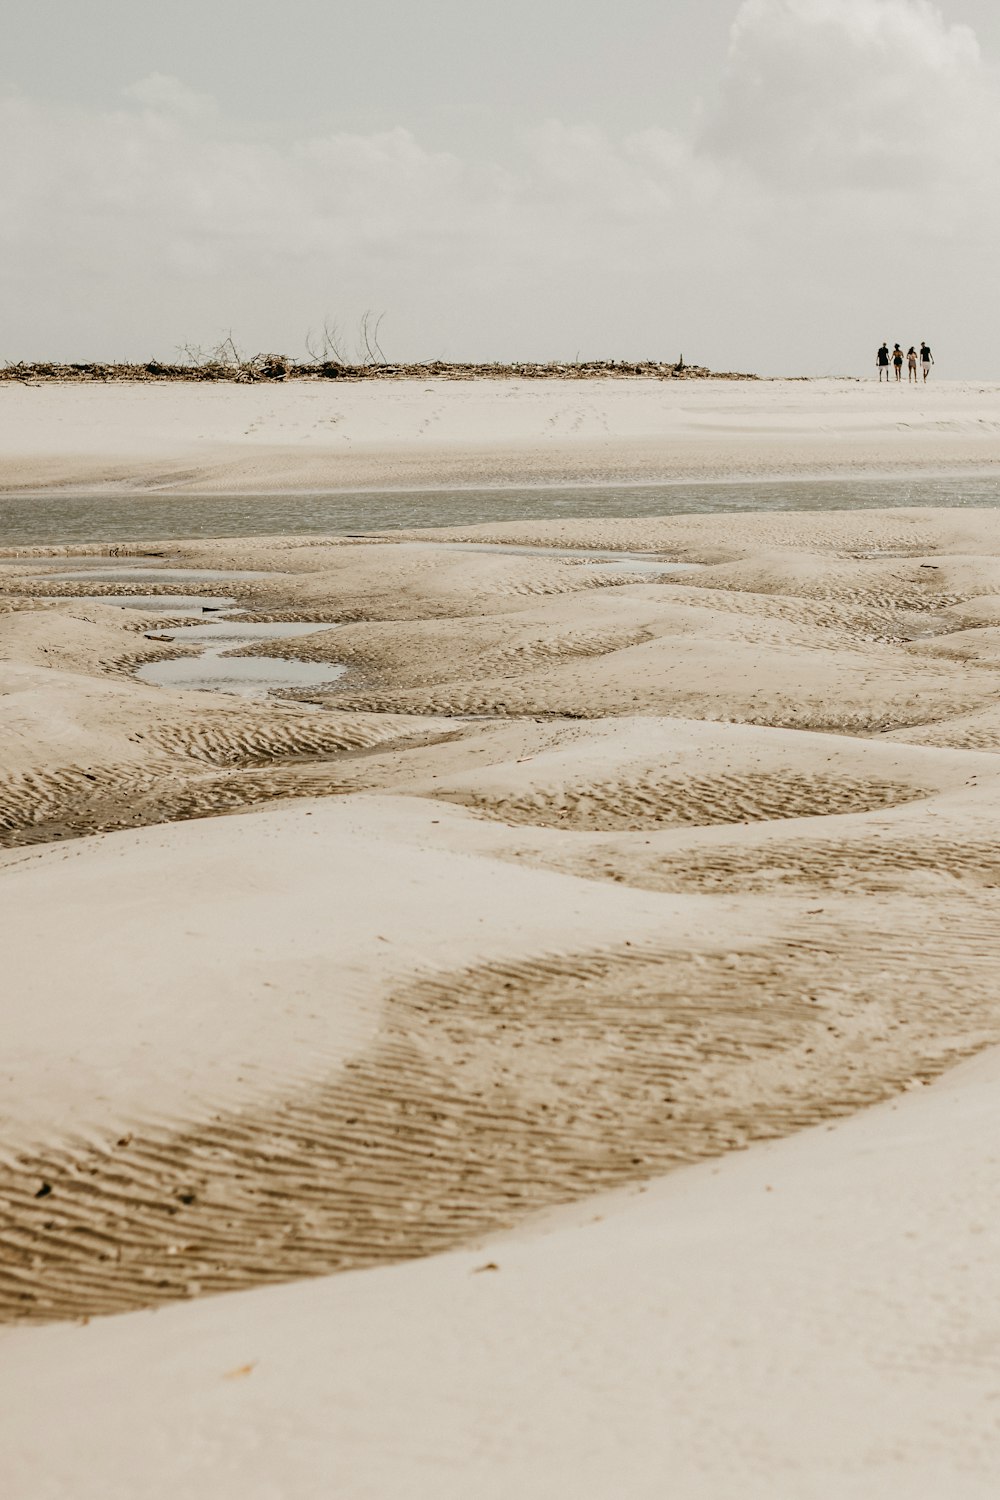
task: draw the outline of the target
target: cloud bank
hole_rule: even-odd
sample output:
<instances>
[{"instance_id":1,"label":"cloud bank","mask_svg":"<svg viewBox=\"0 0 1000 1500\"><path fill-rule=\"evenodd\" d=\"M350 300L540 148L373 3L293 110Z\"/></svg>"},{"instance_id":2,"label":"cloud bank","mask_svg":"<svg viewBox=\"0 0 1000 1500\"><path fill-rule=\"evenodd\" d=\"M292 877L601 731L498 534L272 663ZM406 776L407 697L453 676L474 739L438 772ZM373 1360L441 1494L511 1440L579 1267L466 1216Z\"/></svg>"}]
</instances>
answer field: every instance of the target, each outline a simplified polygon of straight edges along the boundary
<instances>
[{"instance_id":1,"label":"cloud bank","mask_svg":"<svg viewBox=\"0 0 1000 1500\"><path fill-rule=\"evenodd\" d=\"M502 162L428 149L406 131L269 138L222 115L213 100L162 74L135 81L111 110L89 113L15 95L0 105L0 280L9 312L0 353L9 358L165 357L183 342L208 343L229 328L247 347L300 352L306 330L329 314L349 325L366 306L387 310L383 342L394 357L571 357L576 354L685 356L773 374L866 369L872 341L928 335L962 350L952 363L954 374L999 374L1000 321L993 307L991 241L1000 225L1000 85L969 29L950 25L925 0L746 0L736 15L714 107L685 134L651 127L617 139L586 123L547 121L512 133Z\"/></svg>"},{"instance_id":2,"label":"cloud bank","mask_svg":"<svg viewBox=\"0 0 1000 1500\"><path fill-rule=\"evenodd\" d=\"M733 27L722 106L705 139L708 146L781 188L812 192L843 188L891 192L933 189L956 178L966 183L982 171L991 151L985 132L999 123L996 82L985 70L975 36L966 26L946 26L939 12L922 0L746 0Z\"/></svg>"}]
</instances>

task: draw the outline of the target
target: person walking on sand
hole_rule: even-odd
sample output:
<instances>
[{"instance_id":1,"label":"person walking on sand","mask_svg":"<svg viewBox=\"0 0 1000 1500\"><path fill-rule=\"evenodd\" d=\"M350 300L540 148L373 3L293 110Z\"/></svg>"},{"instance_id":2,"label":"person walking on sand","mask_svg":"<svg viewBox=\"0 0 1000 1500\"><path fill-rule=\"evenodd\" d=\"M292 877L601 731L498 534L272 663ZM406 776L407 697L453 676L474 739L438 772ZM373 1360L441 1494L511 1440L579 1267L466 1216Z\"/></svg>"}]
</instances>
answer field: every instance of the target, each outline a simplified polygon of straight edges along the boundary
<instances>
[{"instance_id":1,"label":"person walking on sand","mask_svg":"<svg viewBox=\"0 0 1000 1500\"><path fill-rule=\"evenodd\" d=\"M904 357L900 345L896 343L893 350L892 361L895 372L895 378L897 382L901 382L901 374Z\"/></svg>"},{"instance_id":2,"label":"person walking on sand","mask_svg":"<svg viewBox=\"0 0 1000 1500\"><path fill-rule=\"evenodd\" d=\"M914 346L910 346L907 354L908 382L916 383L918 378L917 371L918 356Z\"/></svg>"},{"instance_id":3,"label":"person walking on sand","mask_svg":"<svg viewBox=\"0 0 1000 1500\"><path fill-rule=\"evenodd\" d=\"M926 341L922 341L920 352L920 359L922 368L924 384L926 383L929 375L931 365L934 361L930 348Z\"/></svg>"},{"instance_id":4,"label":"person walking on sand","mask_svg":"<svg viewBox=\"0 0 1000 1500\"><path fill-rule=\"evenodd\" d=\"M890 359L887 341L884 341L882 345L877 351L876 362L879 374L879 382L881 383L883 376L888 383L889 376L889 365Z\"/></svg>"}]
</instances>

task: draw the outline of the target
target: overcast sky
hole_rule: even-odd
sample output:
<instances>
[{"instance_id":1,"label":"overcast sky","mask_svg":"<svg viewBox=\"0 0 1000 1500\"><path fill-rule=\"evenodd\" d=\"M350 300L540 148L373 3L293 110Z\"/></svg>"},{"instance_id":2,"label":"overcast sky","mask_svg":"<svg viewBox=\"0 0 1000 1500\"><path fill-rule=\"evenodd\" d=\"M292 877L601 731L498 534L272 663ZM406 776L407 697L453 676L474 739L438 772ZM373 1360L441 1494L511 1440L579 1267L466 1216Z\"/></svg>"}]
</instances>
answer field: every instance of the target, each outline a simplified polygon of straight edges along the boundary
<instances>
[{"instance_id":1,"label":"overcast sky","mask_svg":"<svg viewBox=\"0 0 1000 1500\"><path fill-rule=\"evenodd\" d=\"M390 358L664 357L773 374L868 373L878 341L931 339L942 375L1000 378L1000 298L996 295L1000 194L1000 4L981 0L504 0L160 0L6 0L0 75L0 358L170 358L181 344L209 346L230 329L243 347L302 354L306 330L337 319L350 349L364 308L385 312L381 342Z\"/></svg>"}]
</instances>

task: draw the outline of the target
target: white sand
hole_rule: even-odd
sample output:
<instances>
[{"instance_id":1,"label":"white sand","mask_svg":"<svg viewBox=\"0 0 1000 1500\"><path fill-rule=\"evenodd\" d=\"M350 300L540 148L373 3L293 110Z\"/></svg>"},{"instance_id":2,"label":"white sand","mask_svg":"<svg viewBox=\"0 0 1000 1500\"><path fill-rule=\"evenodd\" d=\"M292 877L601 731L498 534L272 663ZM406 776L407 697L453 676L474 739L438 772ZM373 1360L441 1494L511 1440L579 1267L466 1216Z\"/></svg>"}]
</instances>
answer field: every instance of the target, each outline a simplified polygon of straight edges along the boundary
<instances>
[{"instance_id":1,"label":"white sand","mask_svg":"<svg viewBox=\"0 0 1000 1500\"><path fill-rule=\"evenodd\" d=\"M253 606L333 624L280 649L350 669L317 712L294 702L257 705L136 684L131 668L175 648L144 639L123 609L39 600L39 586L0 563L0 899L4 943L0 1315L41 1325L0 1330L0 1488L21 1500L312 1499L655 1500L992 1498L1000 1487L996 1299L1000 1037L1000 512L913 511L513 523L448 536L659 552L700 566L678 578L614 578L579 560L282 539L172 545L167 562L264 571L245 588ZM988 468L1000 459L995 389L937 384L917 391L844 383L224 387L0 387L3 483L107 481L184 488L573 476Z\"/></svg>"},{"instance_id":2,"label":"white sand","mask_svg":"<svg viewBox=\"0 0 1000 1500\"><path fill-rule=\"evenodd\" d=\"M944 1496L989 1500L1000 1482L996 1387L1000 1082L996 1056L965 1066L945 1082L847 1122L679 1173L647 1190L568 1212L551 1226L433 1260L75 1326L6 1333L1 1340L0 1428L7 1493L47 1500L219 1500L220 1496L424 1500L563 1500L766 1497L771 1500L910 1500Z\"/></svg>"},{"instance_id":3,"label":"white sand","mask_svg":"<svg viewBox=\"0 0 1000 1500\"><path fill-rule=\"evenodd\" d=\"M450 965L656 937L678 926L686 944L704 943L717 918L704 899L610 891L566 877L427 848L428 818L420 802L338 801L235 819L194 821L8 857L3 865L5 938L4 1063L7 1078L0 1110L0 1130L7 1143L80 1133L105 1139L120 1135L138 1115L181 1120L305 1083L312 1075L333 1073L369 1046L379 1027L382 996L402 976L433 969L444 951ZM60 943L49 944L53 912L58 913ZM741 940L753 942L748 923Z\"/></svg>"},{"instance_id":4,"label":"white sand","mask_svg":"<svg viewBox=\"0 0 1000 1500\"><path fill-rule=\"evenodd\" d=\"M913 387L852 380L667 382L639 380L306 382L261 386L38 384L0 384L0 485L6 489L54 483L116 484L194 491L607 480L813 474L992 467L1000 461L997 385L941 381Z\"/></svg>"}]
</instances>

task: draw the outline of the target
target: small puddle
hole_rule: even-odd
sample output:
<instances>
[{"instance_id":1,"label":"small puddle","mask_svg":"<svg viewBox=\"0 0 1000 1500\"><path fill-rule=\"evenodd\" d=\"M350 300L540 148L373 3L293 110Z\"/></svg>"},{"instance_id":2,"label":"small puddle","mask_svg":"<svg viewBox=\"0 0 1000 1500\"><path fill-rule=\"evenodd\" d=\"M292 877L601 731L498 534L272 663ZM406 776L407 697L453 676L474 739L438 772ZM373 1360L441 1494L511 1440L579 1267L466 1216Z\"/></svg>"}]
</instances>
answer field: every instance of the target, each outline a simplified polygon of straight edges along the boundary
<instances>
[{"instance_id":1,"label":"small puddle","mask_svg":"<svg viewBox=\"0 0 1000 1500\"><path fill-rule=\"evenodd\" d=\"M267 698L274 690L305 687L313 688L334 682L347 671L344 665L268 656L242 657L228 654L246 644L305 636L333 628L316 622L261 622L221 619L208 624L188 626L175 630L146 632L146 638L205 647L198 655L144 663L136 671L136 678L151 685L177 689L218 692L253 699Z\"/></svg>"},{"instance_id":2,"label":"small puddle","mask_svg":"<svg viewBox=\"0 0 1000 1500\"><path fill-rule=\"evenodd\" d=\"M307 662L281 657L232 657L225 654L226 647L218 646L206 649L197 659L190 657L147 663L137 669L136 676L142 681L159 687L203 691L211 691L253 699L267 698L274 690L293 688L314 688L331 683L345 674L344 665Z\"/></svg>"},{"instance_id":3,"label":"small puddle","mask_svg":"<svg viewBox=\"0 0 1000 1500\"><path fill-rule=\"evenodd\" d=\"M856 553L846 554L852 560L912 560L921 555L919 552L888 549L873 549Z\"/></svg>"},{"instance_id":4,"label":"small puddle","mask_svg":"<svg viewBox=\"0 0 1000 1500\"><path fill-rule=\"evenodd\" d=\"M97 582L188 582L202 580L212 582L265 579L288 576L280 573L261 571L189 568L127 567L122 566L61 571L47 571L33 575L42 579L57 581L70 581L85 580Z\"/></svg>"},{"instance_id":5,"label":"small puddle","mask_svg":"<svg viewBox=\"0 0 1000 1500\"><path fill-rule=\"evenodd\" d=\"M89 570L93 568L108 569L117 565L115 560L102 555L66 556L15 556L0 556L0 566L29 569L44 573L52 573L55 569L76 568ZM138 568L142 565L142 558L128 557L120 560L121 564ZM156 559L150 559L151 563Z\"/></svg>"},{"instance_id":6,"label":"small puddle","mask_svg":"<svg viewBox=\"0 0 1000 1500\"><path fill-rule=\"evenodd\" d=\"M701 568L702 564L679 562L666 562L634 556L624 559L593 559L593 565L603 571L614 573L644 573L659 576L691 571Z\"/></svg>"},{"instance_id":7,"label":"small puddle","mask_svg":"<svg viewBox=\"0 0 1000 1500\"><path fill-rule=\"evenodd\" d=\"M145 636L150 639L167 640L181 644L223 643L228 650L242 645L275 639L289 639L335 629L334 625L314 622L264 622L226 616L207 623L148 631Z\"/></svg>"},{"instance_id":8,"label":"small puddle","mask_svg":"<svg viewBox=\"0 0 1000 1500\"><path fill-rule=\"evenodd\" d=\"M650 553L629 553L592 549L557 548L544 546L516 545L482 542L446 542L413 540L394 544L406 548L435 548L454 551L467 551L500 555L550 558L563 561L581 561L596 564L610 571L636 573L665 574L698 570L703 564L680 561L665 561Z\"/></svg>"},{"instance_id":9,"label":"small puddle","mask_svg":"<svg viewBox=\"0 0 1000 1500\"><path fill-rule=\"evenodd\" d=\"M134 609L154 613L199 618L207 614L234 610L237 601L230 596L187 595L179 594L135 595L107 594L103 595L40 596L58 602L108 605L112 607Z\"/></svg>"}]
</instances>

